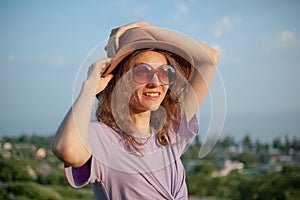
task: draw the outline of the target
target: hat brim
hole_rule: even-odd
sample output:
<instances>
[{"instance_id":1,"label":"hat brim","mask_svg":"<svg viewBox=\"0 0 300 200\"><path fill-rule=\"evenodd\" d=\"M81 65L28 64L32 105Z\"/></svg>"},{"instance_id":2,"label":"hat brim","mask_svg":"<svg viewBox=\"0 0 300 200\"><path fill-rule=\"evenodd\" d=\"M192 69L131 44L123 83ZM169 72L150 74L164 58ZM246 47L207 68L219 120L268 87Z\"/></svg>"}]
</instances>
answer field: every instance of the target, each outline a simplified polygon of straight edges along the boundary
<instances>
[{"instance_id":1,"label":"hat brim","mask_svg":"<svg viewBox=\"0 0 300 200\"><path fill-rule=\"evenodd\" d=\"M155 49L164 50L175 54L183 58L191 64L192 68L190 75L191 76L194 69L194 61L192 56L180 47L168 42L162 41L156 41L150 40L152 41L137 41L126 45L119 50L113 59L110 65L104 74L108 74L112 72L118 65L122 60L132 53L137 50L144 49ZM187 77L188 81L191 77Z\"/></svg>"}]
</instances>

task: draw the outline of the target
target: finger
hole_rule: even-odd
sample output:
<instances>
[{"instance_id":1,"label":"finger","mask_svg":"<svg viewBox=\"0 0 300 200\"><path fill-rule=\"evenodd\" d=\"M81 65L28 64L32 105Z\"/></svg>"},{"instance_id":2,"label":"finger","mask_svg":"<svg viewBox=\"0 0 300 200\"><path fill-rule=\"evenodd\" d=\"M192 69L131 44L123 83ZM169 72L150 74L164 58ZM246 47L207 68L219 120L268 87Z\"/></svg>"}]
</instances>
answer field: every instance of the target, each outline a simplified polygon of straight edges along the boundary
<instances>
[{"instance_id":1,"label":"finger","mask_svg":"<svg viewBox=\"0 0 300 200\"><path fill-rule=\"evenodd\" d=\"M106 59L102 61L104 62L102 68L101 67L102 71L101 74L103 74L107 69L110 65L112 61L112 58L106 58Z\"/></svg>"},{"instance_id":2,"label":"finger","mask_svg":"<svg viewBox=\"0 0 300 200\"><path fill-rule=\"evenodd\" d=\"M97 66L103 66L101 65L109 64L110 63L112 59L110 58L105 58L100 60L99 60L93 63L92 65Z\"/></svg>"},{"instance_id":3,"label":"finger","mask_svg":"<svg viewBox=\"0 0 300 200\"><path fill-rule=\"evenodd\" d=\"M100 75L103 76L107 73L106 72L110 66L111 64L112 59L111 59L105 63L105 67L101 68Z\"/></svg>"},{"instance_id":4,"label":"finger","mask_svg":"<svg viewBox=\"0 0 300 200\"><path fill-rule=\"evenodd\" d=\"M103 74L103 73L107 68L110 64L112 60L111 58L106 58L99 61L97 61L91 65L95 68L97 69L95 70L99 70L99 73L102 74Z\"/></svg>"},{"instance_id":5,"label":"finger","mask_svg":"<svg viewBox=\"0 0 300 200\"><path fill-rule=\"evenodd\" d=\"M114 48L115 46L114 50L120 49L119 48L119 36L117 37L115 37L114 44Z\"/></svg>"},{"instance_id":6,"label":"finger","mask_svg":"<svg viewBox=\"0 0 300 200\"><path fill-rule=\"evenodd\" d=\"M113 78L113 75L112 74L108 74L101 77L103 78L103 79L106 84Z\"/></svg>"},{"instance_id":7,"label":"finger","mask_svg":"<svg viewBox=\"0 0 300 200\"><path fill-rule=\"evenodd\" d=\"M98 61L94 63L89 67L88 72L88 76L90 77L94 77L95 79L99 79L105 71L110 64L111 63L111 59L105 59Z\"/></svg>"}]
</instances>

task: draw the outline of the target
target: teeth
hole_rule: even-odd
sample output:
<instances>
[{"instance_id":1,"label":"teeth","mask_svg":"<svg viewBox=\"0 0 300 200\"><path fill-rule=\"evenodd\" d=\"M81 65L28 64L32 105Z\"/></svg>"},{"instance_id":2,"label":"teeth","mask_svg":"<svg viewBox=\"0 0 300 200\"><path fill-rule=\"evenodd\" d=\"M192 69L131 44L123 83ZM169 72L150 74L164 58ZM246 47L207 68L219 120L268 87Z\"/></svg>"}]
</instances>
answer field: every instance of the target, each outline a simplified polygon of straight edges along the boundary
<instances>
[{"instance_id":1,"label":"teeth","mask_svg":"<svg viewBox=\"0 0 300 200\"><path fill-rule=\"evenodd\" d=\"M159 95L159 93L145 93L146 96L153 97L158 97Z\"/></svg>"}]
</instances>

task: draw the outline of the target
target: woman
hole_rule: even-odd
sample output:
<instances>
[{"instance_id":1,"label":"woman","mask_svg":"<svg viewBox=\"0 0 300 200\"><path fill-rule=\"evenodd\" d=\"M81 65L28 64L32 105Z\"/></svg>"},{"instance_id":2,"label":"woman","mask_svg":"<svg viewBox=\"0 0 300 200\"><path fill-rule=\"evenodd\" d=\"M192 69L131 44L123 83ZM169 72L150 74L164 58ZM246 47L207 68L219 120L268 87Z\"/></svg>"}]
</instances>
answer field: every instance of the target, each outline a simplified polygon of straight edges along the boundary
<instances>
[{"instance_id":1,"label":"woman","mask_svg":"<svg viewBox=\"0 0 300 200\"><path fill-rule=\"evenodd\" d=\"M109 58L94 63L89 69L88 76L76 101L66 116L57 132L54 142L53 151L66 165L66 173L69 183L75 187L81 187L89 182L93 183L93 188L96 199L187 199L187 189L185 181L185 172L180 157L189 141L197 134L198 128L195 115L203 100L214 72L218 57L218 52L203 44L174 32L156 27L144 22L137 22L113 30L106 48ZM97 121L92 123L90 119L95 94L99 101L96 113Z\"/></svg>"}]
</instances>

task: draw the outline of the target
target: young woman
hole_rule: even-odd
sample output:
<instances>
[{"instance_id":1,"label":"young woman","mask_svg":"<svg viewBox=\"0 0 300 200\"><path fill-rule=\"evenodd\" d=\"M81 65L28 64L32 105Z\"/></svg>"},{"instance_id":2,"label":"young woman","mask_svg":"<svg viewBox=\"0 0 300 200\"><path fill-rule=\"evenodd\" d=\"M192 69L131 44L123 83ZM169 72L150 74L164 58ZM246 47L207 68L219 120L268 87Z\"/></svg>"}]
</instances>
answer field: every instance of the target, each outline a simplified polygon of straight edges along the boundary
<instances>
[{"instance_id":1,"label":"young woman","mask_svg":"<svg viewBox=\"0 0 300 200\"><path fill-rule=\"evenodd\" d=\"M83 84L82 89L76 101L66 116L57 132L52 150L66 165L66 173L69 183L75 187L82 187L91 181L96 199L188 199L188 194L185 179L185 172L180 158L189 141L197 134L198 128L196 114L204 98L215 69L219 54L214 49L172 31L155 27L145 22L139 22L121 27L113 30L106 49L110 58L98 61L90 67L87 78ZM95 96L100 100L96 113L97 121L91 122L90 118Z\"/></svg>"}]
</instances>

